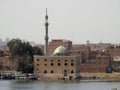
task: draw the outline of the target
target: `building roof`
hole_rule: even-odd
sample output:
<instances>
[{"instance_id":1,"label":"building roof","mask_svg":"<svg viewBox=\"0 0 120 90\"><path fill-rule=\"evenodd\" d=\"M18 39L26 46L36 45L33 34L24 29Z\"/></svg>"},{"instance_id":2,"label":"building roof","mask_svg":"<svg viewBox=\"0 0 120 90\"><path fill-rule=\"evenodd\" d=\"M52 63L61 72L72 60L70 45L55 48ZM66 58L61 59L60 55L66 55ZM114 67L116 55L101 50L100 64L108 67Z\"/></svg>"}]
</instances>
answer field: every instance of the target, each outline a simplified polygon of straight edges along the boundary
<instances>
[{"instance_id":1,"label":"building roof","mask_svg":"<svg viewBox=\"0 0 120 90\"><path fill-rule=\"evenodd\" d=\"M56 48L53 54L55 56L64 56L68 55L67 49L63 46L61 44L60 46Z\"/></svg>"}]
</instances>

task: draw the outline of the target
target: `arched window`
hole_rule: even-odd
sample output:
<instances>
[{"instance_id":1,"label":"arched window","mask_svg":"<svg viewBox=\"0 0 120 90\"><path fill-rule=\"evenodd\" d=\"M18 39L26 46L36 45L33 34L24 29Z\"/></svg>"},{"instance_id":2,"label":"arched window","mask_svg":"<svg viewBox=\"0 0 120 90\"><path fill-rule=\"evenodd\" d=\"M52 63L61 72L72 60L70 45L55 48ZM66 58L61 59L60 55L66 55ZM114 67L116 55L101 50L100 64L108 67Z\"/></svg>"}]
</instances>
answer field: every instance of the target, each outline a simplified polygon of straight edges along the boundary
<instances>
[{"instance_id":1,"label":"arched window","mask_svg":"<svg viewBox=\"0 0 120 90\"><path fill-rule=\"evenodd\" d=\"M57 61L60 62L60 60Z\"/></svg>"},{"instance_id":2,"label":"arched window","mask_svg":"<svg viewBox=\"0 0 120 90\"><path fill-rule=\"evenodd\" d=\"M71 66L74 66L74 63L71 63Z\"/></svg>"},{"instance_id":3,"label":"arched window","mask_svg":"<svg viewBox=\"0 0 120 90\"><path fill-rule=\"evenodd\" d=\"M44 72L46 75L47 71L47 70L45 70Z\"/></svg>"},{"instance_id":4,"label":"arched window","mask_svg":"<svg viewBox=\"0 0 120 90\"><path fill-rule=\"evenodd\" d=\"M75 72L72 70L71 73L72 74Z\"/></svg>"},{"instance_id":5,"label":"arched window","mask_svg":"<svg viewBox=\"0 0 120 90\"><path fill-rule=\"evenodd\" d=\"M44 66L47 66L47 64L44 64Z\"/></svg>"},{"instance_id":6,"label":"arched window","mask_svg":"<svg viewBox=\"0 0 120 90\"><path fill-rule=\"evenodd\" d=\"M44 59L44 61L47 61L47 59Z\"/></svg>"},{"instance_id":7,"label":"arched window","mask_svg":"<svg viewBox=\"0 0 120 90\"><path fill-rule=\"evenodd\" d=\"M70 61L73 62L73 60Z\"/></svg>"},{"instance_id":8,"label":"arched window","mask_svg":"<svg viewBox=\"0 0 120 90\"><path fill-rule=\"evenodd\" d=\"M53 62L53 60L50 61Z\"/></svg>"},{"instance_id":9,"label":"arched window","mask_svg":"<svg viewBox=\"0 0 120 90\"><path fill-rule=\"evenodd\" d=\"M64 61L67 62L67 60Z\"/></svg>"},{"instance_id":10,"label":"arched window","mask_svg":"<svg viewBox=\"0 0 120 90\"><path fill-rule=\"evenodd\" d=\"M51 73L54 73L53 69L52 71L51 69Z\"/></svg>"}]
</instances>

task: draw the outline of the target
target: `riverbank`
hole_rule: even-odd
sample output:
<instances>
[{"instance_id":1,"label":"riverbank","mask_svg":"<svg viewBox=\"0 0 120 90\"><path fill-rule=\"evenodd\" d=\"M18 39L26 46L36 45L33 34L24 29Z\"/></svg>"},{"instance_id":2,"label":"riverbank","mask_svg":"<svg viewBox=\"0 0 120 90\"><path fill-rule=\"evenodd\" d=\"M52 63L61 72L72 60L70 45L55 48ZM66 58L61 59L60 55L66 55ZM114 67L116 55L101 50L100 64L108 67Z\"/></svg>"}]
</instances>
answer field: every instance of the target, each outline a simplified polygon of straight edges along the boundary
<instances>
[{"instance_id":1,"label":"riverbank","mask_svg":"<svg viewBox=\"0 0 120 90\"><path fill-rule=\"evenodd\" d=\"M80 74L82 78L82 80L94 80L107 81L120 81L120 73L82 73Z\"/></svg>"},{"instance_id":2,"label":"riverbank","mask_svg":"<svg viewBox=\"0 0 120 90\"><path fill-rule=\"evenodd\" d=\"M52 81L56 80L54 81L59 80L78 80L91 81L120 81L120 73L80 73L80 78L76 79L77 78L72 79L74 78L70 79L68 78L70 77L64 78L59 78L59 76L51 75L44 75L39 77L38 80Z\"/></svg>"},{"instance_id":3,"label":"riverbank","mask_svg":"<svg viewBox=\"0 0 120 90\"><path fill-rule=\"evenodd\" d=\"M58 75L44 75L37 77L35 76L37 75L32 74L28 75L30 79L31 78L34 78L40 81L41 80L45 81L49 81L64 80L77 80L92 81L120 81L120 73L80 73L80 78L77 78L77 79L73 77L71 79L68 75L66 78L64 78ZM7 76L9 79L11 75L13 80L13 76L14 78L15 79L21 79L22 77L22 79L26 77L26 74L20 74L18 75L17 73L17 75L10 72L9 71L10 74L7 73L9 72L6 72L2 73L4 72L0 73L0 78L3 79L4 79L4 76Z\"/></svg>"}]
</instances>

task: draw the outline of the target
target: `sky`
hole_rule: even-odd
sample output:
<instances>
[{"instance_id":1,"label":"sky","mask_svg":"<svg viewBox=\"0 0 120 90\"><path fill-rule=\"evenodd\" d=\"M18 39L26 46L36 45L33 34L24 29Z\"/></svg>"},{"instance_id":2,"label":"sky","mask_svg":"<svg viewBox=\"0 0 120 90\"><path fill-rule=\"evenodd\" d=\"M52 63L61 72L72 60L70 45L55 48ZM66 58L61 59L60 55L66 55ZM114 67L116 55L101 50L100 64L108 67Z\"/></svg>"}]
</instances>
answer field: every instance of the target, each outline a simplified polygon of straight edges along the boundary
<instances>
[{"instance_id":1,"label":"sky","mask_svg":"<svg viewBox=\"0 0 120 90\"><path fill-rule=\"evenodd\" d=\"M46 7L48 9L49 23L49 42L53 39L62 39L71 40L74 44L78 44L85 43L89 40L92 43L97 43L101 42L106 43L116 43L114 44L120 43L120 0L0 0L0 39L4 39L8 37L11 38L19 38L23 40L24 39L28 41L34 41L38 43L44 44L45 28L44 24L45 22L45 17L46 11L45 12Z\"/></svg>"}]
</instances>

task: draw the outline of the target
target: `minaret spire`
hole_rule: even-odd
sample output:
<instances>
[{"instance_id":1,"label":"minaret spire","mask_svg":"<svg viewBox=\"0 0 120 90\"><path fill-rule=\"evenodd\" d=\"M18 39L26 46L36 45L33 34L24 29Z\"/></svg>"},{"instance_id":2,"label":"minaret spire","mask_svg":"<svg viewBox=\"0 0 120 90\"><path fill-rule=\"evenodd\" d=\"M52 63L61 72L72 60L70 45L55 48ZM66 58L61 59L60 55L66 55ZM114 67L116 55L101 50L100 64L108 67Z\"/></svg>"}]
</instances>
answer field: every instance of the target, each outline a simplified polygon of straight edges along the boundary
<instances>
[{"instance_id":1,"label":"minaret spire","mask_svg":"<svg viewBox=\"0 0 120 90\"><path fill-rule=\"evenodd\" d=\"M46 14L45 19L48 20L47 9L46 7Z\"/></svg>"},{"instance_id":2,"label":"minaret spire","mask_svg":"<svg viewBox=\"0 0 120 90\"><path fill-rule=\"evenodd\" d=\"M47 55L48 55L48 38L49 40L48 33L48 24L49 26L48 20L47 9L46 7L46 11L45 22L45 47L44 54Z\"/></svg>"}]
</instances>

